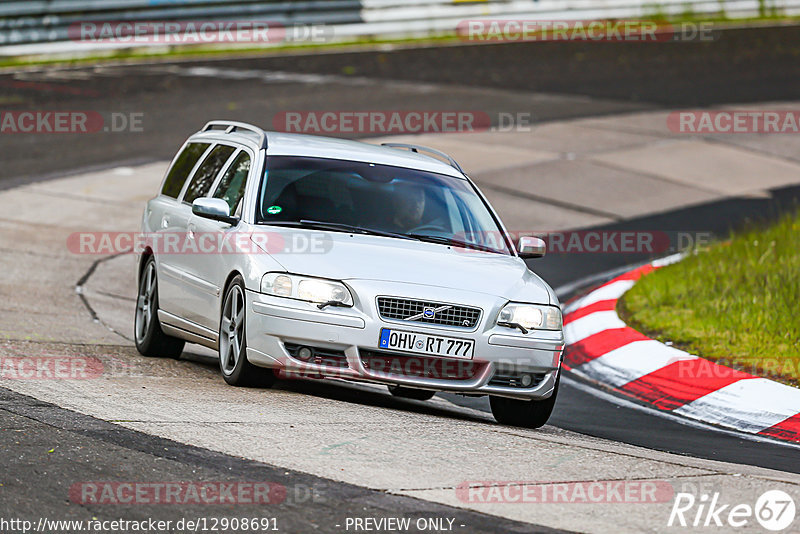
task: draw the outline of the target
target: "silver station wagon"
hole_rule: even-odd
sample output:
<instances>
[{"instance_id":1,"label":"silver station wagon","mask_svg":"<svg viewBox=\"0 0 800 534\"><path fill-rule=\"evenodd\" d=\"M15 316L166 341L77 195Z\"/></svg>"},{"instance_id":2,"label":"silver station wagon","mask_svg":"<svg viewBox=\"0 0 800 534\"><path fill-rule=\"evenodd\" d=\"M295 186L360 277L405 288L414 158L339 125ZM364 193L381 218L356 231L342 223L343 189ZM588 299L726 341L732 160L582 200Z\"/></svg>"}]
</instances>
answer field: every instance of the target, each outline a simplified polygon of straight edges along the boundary
<instances>
[{"instance_id":1,"label":"silver station wagon","mask_svg":"<svg viewBox=\"0 0 800 534\"><path fill-rule=\"evenodd\" d=\"M134 327L137 350L145 356L179 357L187 340L218 350L221 373L228 384L269 386L278 378L324 378L385 384L395 396L427 401L438 391L474 396L489 395L493 414L500 423L529 427L544 426L552 411L558 389L564 340L560 305L552 289L526 266L524 259L543 256L546 244L536 237L522 237L515 244L484 196L451 157L435 150L415 145L388 144L381 146L347 140L269 132L244 123L213 121L188 139L170 166L158 195L147 203L143 218L144 243L138 271L138 295Z\"/></svg>"}]
</instances>

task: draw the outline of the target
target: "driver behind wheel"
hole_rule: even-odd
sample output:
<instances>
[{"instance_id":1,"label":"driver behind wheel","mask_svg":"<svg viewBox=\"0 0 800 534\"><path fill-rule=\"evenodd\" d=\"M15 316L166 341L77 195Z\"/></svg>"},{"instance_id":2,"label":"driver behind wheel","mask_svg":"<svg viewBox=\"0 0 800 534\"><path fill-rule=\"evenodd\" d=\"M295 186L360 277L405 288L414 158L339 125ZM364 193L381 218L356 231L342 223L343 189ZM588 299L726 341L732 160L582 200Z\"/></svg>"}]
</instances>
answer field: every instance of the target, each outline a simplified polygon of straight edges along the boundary
<instances>
[{"instance_id":1,"label":"driver behind wheel","mask_svg":"<svg viewBox=\"0 0 800 534\"><path fill-rule=\"evenodd\" d=\"M392 199L392 206L390 224L392 231L400 233L407 233L421 226L422 219L425 211L426 203L426 194L424 189L413 184L407 183L396 185Z\"/></svg>"}]
</instances>

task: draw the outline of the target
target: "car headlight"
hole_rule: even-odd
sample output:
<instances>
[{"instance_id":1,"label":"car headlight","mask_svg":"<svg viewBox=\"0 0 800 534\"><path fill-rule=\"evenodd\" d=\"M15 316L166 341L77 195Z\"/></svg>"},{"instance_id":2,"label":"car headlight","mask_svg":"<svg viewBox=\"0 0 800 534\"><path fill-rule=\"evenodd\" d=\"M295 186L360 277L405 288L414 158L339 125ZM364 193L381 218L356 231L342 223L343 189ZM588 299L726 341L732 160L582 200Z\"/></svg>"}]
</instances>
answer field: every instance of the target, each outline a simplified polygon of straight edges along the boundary
<instances>
[{"instance_id":1,"label":"car headlight","mask_svg":"<svg viewBox=\"0 0 800 534\"><path fill-rule=\"evenodd\" d=\"M503 326L508 326L516 328L520 326L527 330L531 329L546 330L560 330L562 327L562 316L560 308L553 306L513 303L508 303L501 311L497 320L497 324Z\"/></svg>"},{"instance_id":2,"label":"car headlight","mask_svg":"<svg viewBox=\"0 0 800 534\"><path fill-rule=\"evenodd\" d=\"M324 279L281 273L267 273L262 277L261 286L261 292L267 294L275 296L295 299L322 304L345 306L353 306L353 299L351 293L343 283Z\"/></svg>"}]
</instances>

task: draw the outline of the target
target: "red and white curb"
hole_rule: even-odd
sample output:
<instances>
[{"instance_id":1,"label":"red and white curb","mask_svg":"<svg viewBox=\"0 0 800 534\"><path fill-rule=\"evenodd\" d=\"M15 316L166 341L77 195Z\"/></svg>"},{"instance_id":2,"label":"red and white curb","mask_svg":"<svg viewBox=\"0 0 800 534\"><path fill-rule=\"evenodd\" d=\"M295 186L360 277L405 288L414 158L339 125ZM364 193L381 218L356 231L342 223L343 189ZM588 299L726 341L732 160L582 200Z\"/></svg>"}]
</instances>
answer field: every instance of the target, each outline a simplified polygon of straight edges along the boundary
<instances>
[{"instance_id":1,"label":"red and white curb","mask_svg":"<svg viewBox=\"0 0 800 534\"><path fill-rule=\"evenodd\" d=\"M586 295L567 304L564 310L564 326L567 345L564 357L564 368L578 375L611 387L618 392L647 403L663 411L744 432L800 443L800 389L723 366L658 342L627 326L616 313L617 300L642 276L658 268L678 260L680 256L672 256L632 270L607 282Z\"/></svg>"}]
</instances>

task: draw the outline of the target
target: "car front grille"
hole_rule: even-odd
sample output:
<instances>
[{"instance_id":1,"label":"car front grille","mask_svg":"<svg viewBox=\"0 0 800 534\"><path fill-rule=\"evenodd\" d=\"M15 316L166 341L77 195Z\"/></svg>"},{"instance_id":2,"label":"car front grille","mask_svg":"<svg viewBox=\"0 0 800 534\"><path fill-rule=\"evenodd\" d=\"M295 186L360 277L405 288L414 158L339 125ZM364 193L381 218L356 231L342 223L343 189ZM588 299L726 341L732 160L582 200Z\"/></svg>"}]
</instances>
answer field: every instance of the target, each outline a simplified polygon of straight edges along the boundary
<instances>
[{"instance_id":1,"label":"car front grille","mask_svg":"<svg viewBox=\"0 0 800 534\"><path fill-rule=\"evenodd\" d=\"M436 302L392 297L378 297L378 308L381 317L385 319L451 326L471 329L476 327L481 315L481 310L477 308Z\"/></svg>"}]
</instances>

